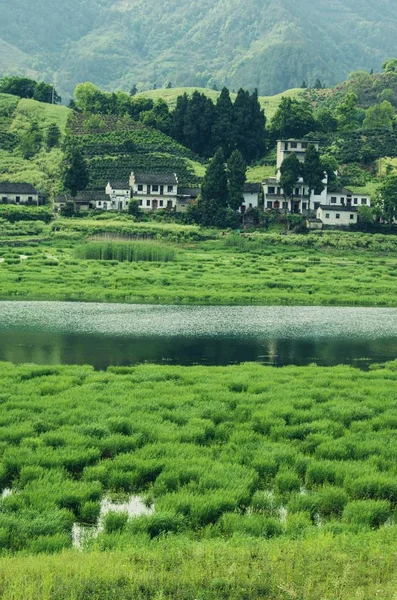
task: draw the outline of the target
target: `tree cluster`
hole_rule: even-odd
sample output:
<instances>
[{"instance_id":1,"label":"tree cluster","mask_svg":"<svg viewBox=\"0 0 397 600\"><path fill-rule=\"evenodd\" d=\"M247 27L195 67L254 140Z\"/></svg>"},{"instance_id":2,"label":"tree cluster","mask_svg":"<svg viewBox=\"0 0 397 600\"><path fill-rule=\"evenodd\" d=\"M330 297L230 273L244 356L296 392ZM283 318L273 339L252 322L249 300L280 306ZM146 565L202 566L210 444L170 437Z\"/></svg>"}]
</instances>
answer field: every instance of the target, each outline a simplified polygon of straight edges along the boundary
<instances>
[{"instance_id":1,"label":"tree cluster","mask_svg":"<svg viewBox=\"0 0 397 600\"><path fill-rule=\"evenodd\" d=\"M148 98L140 97L120 91L111 93L101 91L93 83L87 82L76 86L74 93L74 97L69 106L75 110L85 113L117 115L120 116L129 115L133 120L138 120L141 114L152 110L154 106L153 101Z\"/></svg>"},{"instance_id":2,"label":"tree cluster","mask_svg":"<svg viewBox=\"0 0 397 600\"><path fill-rule=\"evenodd\" d=\"M178 97L176 106L172 114L172 122L171 135L178 141L198 154L204 156L210 156L221 147L226 158L230 157L234 150L239 150L246 162L251 163L265 154L266 146L266 118L258 100L258 95L256 91L251 94L243 88L239 90L234 104L232 101L229 90L225 86L215 104L207 96L196 91L190 98L187 94Z\"/></svg>"},{"instance_id":3,"label":"tree cluster","mask_svg":"<svg viewBox=\"0 0 397 600\"><path fill-rule=\"evenodd\" d=\"M44 82L38 82L32 79L14 76L8 76L0 79L0 93L12 94L23 98L33 99L41 102L58 104L61 102L61 98L52 85Z\"/></svg>"},{"instance_id":4,"label":"tree cluster","mask_svg":"<svg viewBox=\"0 0 397 600\"><path fill-rule=\"evenodd\" d=\"M195 221L202 225L209 226L218 226L222 227L231 226L235 226L239 221L237 216L237 212L244 201L244 187L246 179L246 172L247 166L241 154L238 150L234 150L226 162L223 150L220 147L216 152L207 169L201 187L201 192L197 206L193 209Z\"/></svg>"}]
</instances>

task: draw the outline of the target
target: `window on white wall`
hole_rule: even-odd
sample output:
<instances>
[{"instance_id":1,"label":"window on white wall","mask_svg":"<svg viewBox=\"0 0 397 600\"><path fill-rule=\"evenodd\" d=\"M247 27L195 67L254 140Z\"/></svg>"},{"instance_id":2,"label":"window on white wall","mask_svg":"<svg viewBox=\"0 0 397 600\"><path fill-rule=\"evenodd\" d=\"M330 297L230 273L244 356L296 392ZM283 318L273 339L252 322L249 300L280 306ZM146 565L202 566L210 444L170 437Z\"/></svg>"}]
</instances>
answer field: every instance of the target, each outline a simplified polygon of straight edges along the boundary
<instances>
[{"instance_id":1,"label":"window on white wall","mask_svg":"<svg viewBox=\"0 0 397 600\"><path fill-rule=\"evenodd\" d=\"M168 187L168 192L171 193L172 193L174 188L172 187L174 186L170 185Z\"/></svg>"},{"instance_id":2,"label":"window on white wall","mask_svg":"<svg viewBox=\"0 0 397 600\"><path fill-rule=\"evenodd\" d=\"M336 219L340 219L340 214L336 214Z\"/></svg>"}]
</instances>

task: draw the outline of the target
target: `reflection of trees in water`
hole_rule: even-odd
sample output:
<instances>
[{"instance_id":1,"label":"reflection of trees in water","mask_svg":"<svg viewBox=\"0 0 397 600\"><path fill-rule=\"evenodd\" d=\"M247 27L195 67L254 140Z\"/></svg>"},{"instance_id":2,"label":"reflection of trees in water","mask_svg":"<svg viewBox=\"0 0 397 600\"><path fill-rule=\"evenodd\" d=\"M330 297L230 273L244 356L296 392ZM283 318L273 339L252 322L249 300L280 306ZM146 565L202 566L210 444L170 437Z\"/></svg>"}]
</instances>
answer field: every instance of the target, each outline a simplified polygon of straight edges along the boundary
<instances>
[{"instance_id":1,"label":"reflection of trees in water","mask_svg":"<svg viewBox=\"0 0 397 600\"><path fill-rule=\"evenodd\" d=\"M164 364L174 364L189 365L193 364L222 365L250 361L282 366L287 364L304 365L315 362L321 365L335 365L340 363L365 365L369 362L380 362L397 358L397 339L360 340L354 339L315 339L311 340L293 339L232 338L212 337L204 338L168 337L152 337L128 338L97 336L81 334L75 335L50 332L21 331L0 332L0 359L16 363L31 362L39 364L91 364L98 368L105 368L109 365L128 365L146 361Z\"/></svg>"}]
</instances>

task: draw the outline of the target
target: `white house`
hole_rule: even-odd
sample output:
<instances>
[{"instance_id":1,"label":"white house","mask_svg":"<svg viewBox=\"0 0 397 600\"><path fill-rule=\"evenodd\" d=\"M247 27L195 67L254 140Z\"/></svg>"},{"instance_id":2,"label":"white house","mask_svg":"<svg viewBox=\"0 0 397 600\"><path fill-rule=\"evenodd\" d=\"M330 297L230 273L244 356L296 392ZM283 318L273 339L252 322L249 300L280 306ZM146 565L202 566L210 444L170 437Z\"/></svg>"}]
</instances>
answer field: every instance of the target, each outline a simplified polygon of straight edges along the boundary
<instances>
[{"instance_id":1,"label":"white house","mask_svg":"<svg viewBox=\"0 0 397 600\"><path fill-rule=\"evenodd\" d=\"M350 206L336 205L320 205L317 210L317 219L321 220L324 226L347 226L358 223L358 213L356 209Z\"/></svg>"},{"instance_id":2,"label":"white house","mask_svg":"<svg viewBox=\"0 0 397 600\"><path fill-rule=\"evenodd\" d=\"M322 204L326 204L327 190L327 177L324 173L324 191L320 194L316 194L313 189L311 195L309 188L301 178L297 181L292 198L285 199L283 190L280 185L280 172L281 166L284 160L294 152L300 162L304 161L305 155L309 144L314 145L318 151L320 142L311 140L278 140L277 145L277 173L276 177L267 179L262 183L263 188L264 206L264 210L274 210L297 214L310 215Z\"/></svg>"},{"instance_id":3,"label":"white house","mask_svg":"<svg viewBox=\"0 0 397 600\"><path fill-rule=\"evenodd\" d=\"M131 173L130 180L130 187L132 191L132 197L138 201L139 205L143 210L172 209L176 208L178 196L178 180L175 173L167 173L145 172L136 171Z\"/></svg>"},{"instance_id":4,"label":"white house","mask_svg":"<svg viewBox=\"0 0 397 600\"><path fill-rule=\"evenodd\" d=\"M43 204L42 197L41 199L38 190L28 183L20 183L0 182L0 202L3 204L30 205L38 205Z\"/></svg>"},{"instance_id":5,"label":"white house","mask_svg":"<svg viewBox=\"0 0 397 600\"><path fill-rule=\"evenodd\" d=\"M292 198L285 199L283 188L280 185L279 179L275 178L269 178L263 182L264 210L274 210L297 214L309 215L321 205L326 203L327 193L327 180L324 179L325 188L321 194L316 194L313 190L309 201L309 188L301 178L296 184Z\"/></svg>"},{"instance_id":6,"label":"white house","mask_svg":"<svg viewBox=\"0 0 397 600\"><path fill-rule=\"evenodd\" d=\"M105 191L109 197L110 201L108 210L127 211L129 203L131 196L131 188L128 182L124 181L115 181L111 182L108 182Z\"/></svg>"},{"instance_id":7,"label":"white house","mask_svg":"<svg viewBox=\"0 0 397 600\"><path fill-rule=\"evenodd\" d=\"M361 194L357 194L346 188L342 188L337 191L328 191L325 205L340 206L344 206L351 207L357 210L359 207L364 205L369 206L371 205L371 200L370 196Z\"/></svg>"},{"instance_id":8,"label":"white house","mask_svg":"<svg viewBox=\"0 0 397 600\"><path fill-rule=\"evenodd\" d=\"M324 226L348 226L357 223L359 219L358 210L359 206L371 206L371 201L370 196L361 194L356 194L347 188L343 187L337 191L327 191L326 202L318 207L316 217L322 221Z\"/></svg>"},{"instance_id":9,"label":"white house","mask_svg":"<svg viewBox=\"0 0 397 600\"><path fill-rule=\"evenodd\" d=\"M307 150L309 144L314 145L317 150L319 150L319 142L312 140L303 140L290 139L286 140L278 140L277 145L277 177L279 180L280 174L280 169L283 162L290 154L295 153L300 162L304 162L305 154Z\"/></svg>"},{"instance_id":10,"label":"white house","mask_svg":"<svg viewBox=\"0 0 397 600\"><path fill-rule=\"evenodd\" d=\"M242 205L240 208L240 212L244 213L245 211L250 209L257 208L261 205L261 183L245 183L243 192L244 200Z\"/></svg>"}]
</instances>

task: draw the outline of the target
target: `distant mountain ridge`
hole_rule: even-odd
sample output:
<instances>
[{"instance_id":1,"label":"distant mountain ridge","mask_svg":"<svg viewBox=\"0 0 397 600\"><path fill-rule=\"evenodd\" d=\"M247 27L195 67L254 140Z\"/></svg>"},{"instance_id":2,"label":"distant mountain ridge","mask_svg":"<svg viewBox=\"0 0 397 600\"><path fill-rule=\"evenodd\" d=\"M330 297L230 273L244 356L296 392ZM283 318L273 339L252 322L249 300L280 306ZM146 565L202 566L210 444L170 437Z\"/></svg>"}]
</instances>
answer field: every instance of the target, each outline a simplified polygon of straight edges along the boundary
<instances>
[{"instance_id":1,"label":"distant mountain ridge","mask_svg":"<svg viewBox=\"0 0 397 600\"><path fill-rule=\"evenodd\" d=\"M17 73L33 74L50 80L54 76L61 93L71 94L76 83L89 80L106 89L128 89L135 83L141 89L161 87L168 81L177 86L218 86L257 88L261 94L274 94L300 85L304 79L310 85L318 77L329 86L343 80L350 71L360 68L378 69L383 60L395 54L395 40L397 32L397 8L395 0L246 0L169 0L66 0L56 6L49 0L0 0L2 23L0 34L0 74Z\"/></svg>"}]
</instances>

